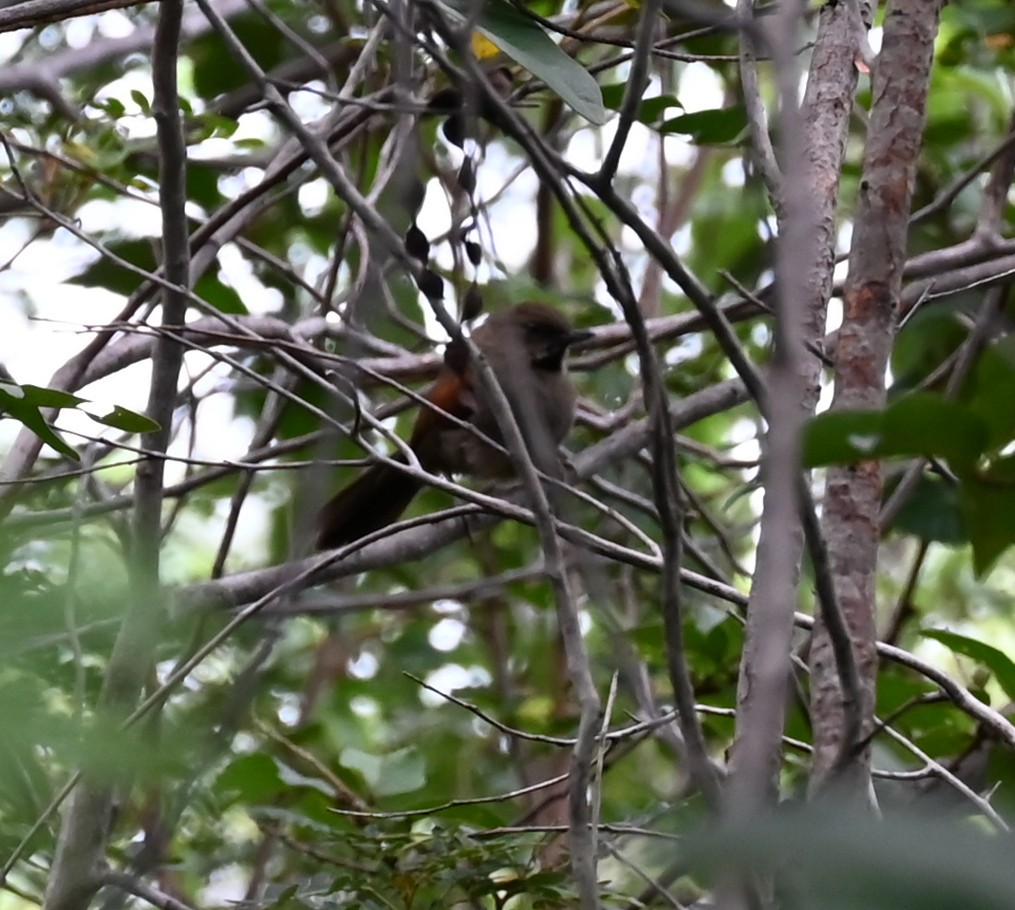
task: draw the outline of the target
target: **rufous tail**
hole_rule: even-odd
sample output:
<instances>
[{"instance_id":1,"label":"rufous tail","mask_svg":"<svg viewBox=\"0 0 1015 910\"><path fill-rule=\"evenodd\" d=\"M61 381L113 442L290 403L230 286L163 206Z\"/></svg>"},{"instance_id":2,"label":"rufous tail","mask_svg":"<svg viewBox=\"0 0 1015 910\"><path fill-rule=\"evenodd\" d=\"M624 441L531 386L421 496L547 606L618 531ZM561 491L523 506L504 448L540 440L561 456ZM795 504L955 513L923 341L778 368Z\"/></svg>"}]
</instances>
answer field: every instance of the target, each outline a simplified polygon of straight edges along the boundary
<instances>
[{"instance_id":1,"label":"rufous tail","mask_svg":"<svg viewBox=\"0 0 1015 910\"><path fill-rule=\"evenodd\" d=\"M388 464L378 464L369 468L354 481L336 494L321 510L318 516L318 534L316 544L318 550L332 549L352 542L397 521L422 486L416 479Z\"/></svg>"}]
</instances>

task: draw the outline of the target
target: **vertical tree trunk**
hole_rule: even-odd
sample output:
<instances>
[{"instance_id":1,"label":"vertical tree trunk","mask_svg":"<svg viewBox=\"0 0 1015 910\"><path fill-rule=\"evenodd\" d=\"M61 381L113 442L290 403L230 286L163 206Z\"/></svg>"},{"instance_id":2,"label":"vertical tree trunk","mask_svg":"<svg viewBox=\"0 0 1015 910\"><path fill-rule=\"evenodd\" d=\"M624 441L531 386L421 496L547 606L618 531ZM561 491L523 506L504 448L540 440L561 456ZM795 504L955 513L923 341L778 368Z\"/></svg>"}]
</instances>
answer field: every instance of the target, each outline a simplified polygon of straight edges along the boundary
<instances>
[{"instance_id":1,"label":"vertical tree trunk","mask_svg":"<svg viewBox=\"0 0 1015 910\"><path fill-rule=\"evenodd\" d=\"M833 408L882 407L885 401L887 364L894 338L905 253L914 174L921 146L926 104L940 5L940 0L893 0L886 13L882 50L873 75L874 103L871 115L844 301L843 321L835 352L835 387ZM869 731L873 717L876 674L875 585L880 535L879 520L883 475L880 463L873 461L828 470L822 522L837 599L849 632L861 681L862 735ZM812 793L820 790L842 771L841 783L848 794L865 793L869 782L869 750L854 754L854 743L845 742L846 718L851 706L845 704L828 631L819 615L810 652L812 721L814 729L814 761L811 781Z\"/></svg>"}]
</instances>

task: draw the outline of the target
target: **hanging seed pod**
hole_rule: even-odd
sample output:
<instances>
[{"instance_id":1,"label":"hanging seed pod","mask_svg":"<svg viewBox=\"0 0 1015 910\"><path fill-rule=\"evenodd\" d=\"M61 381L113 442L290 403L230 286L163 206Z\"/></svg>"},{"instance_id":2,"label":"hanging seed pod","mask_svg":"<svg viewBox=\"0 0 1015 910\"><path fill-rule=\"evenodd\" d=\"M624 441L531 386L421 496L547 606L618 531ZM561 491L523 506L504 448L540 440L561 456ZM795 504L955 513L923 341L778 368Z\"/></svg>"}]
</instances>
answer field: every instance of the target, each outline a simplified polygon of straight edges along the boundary
<instances>
[{"instance_id":1,"label":"hanging seed pod","mask_svg":"<svg viewBox=\"0 0 1015 910\"><path fill-rule=\"evenodd\" d=\"M438 300L443 299L444 293L444 283L442 278L435 272L427 268L421 272L418 282L418 286L421 292L430 300Z\"/></svg>"},{"instance_id":2,"label":"hanging seed pod","mask_svg":"<svg viewBox=\"0 0 1015 910\"><path fill-rule=\"evenodd\" d=\"M476 186L476 179L475 170L471 158L467 157L463 162L457 174L457 182L461 189L467 194L472 195Z\"/></svg>"},{"instance_id":3,"label":"hanging seed pod","mask_svg":"<svg viewBox=\"0 0 1015 910\"><path fill-rule=\"evenodd\" d=\"M425 199L426 191L426 187L423 181L417 179L412 181L406 188L405 193L405 205L406 209L411 216L415 217L420 210Z\"/></svg>"},{"instance_id":4,"label":"hanging seed pod","mask_svg":"<svg viewBox=\"0 0 1015 910\"><path fill-rule=\"evenodd\" d=\"M482 294L474 281L464 296L462 304L461 321L466 322L473 320L481 314L484 308L484 302Z\"/></svg>"},{"instance_id":5,"label":"hanging seed pod","mask_svg":"<svg viewBox=\"0 0 1015 910\"><path fill-rule=\"evenodd\" d=\"M431 112L438 114L451 114L461 109L463 101L461 91L455 87L448 86L435 93L428 102L427 107Z\"/></svg>"},{"instance_id":6,"label":"hanging seed pod","mask_svg":"<svg viewBox=\"0 0 1015 910\"><path fill-rule=\"evenodd\" d=\"M464 147L465 131L464 120L460 113L456 113L449 116L442 126L442 131L447 141L460 149Z\"/></svg>"},{"instance_id":7,"label":"hanging seed pod","mask_svg":"<svg viewBox=\"0 0 1015 910\"><path fill-rule=\"evenodd\" d=\"M414 222L409 228L405 237L405 241L406 251L415 259L423 263L429 259L430 251L430 244L428 239L421 229Z\"/></svg>"},{"instance_id":8,"label":"hanging seed pod","mask_svg":"<svg viewBox=\"0 0 1015 910\"><path fill-rule=\"evenodd\" d=\"M474 267L478 267L482 259L482 249L479 243L465 239L464 244L466 255L470 262Z\"/></svg>"}]
</instances>

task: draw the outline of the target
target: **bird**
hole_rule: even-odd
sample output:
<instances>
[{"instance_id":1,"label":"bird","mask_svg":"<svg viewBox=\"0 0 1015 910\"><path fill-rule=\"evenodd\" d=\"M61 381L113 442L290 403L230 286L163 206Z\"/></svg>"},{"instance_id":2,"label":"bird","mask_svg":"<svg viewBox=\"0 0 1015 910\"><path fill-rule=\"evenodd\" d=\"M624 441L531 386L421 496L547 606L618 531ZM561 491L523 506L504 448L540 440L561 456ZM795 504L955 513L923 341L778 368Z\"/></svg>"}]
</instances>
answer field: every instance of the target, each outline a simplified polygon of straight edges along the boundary
<instances>
[{"instance_id":1,"label":"bird","mask_svg":"<svg viewBox=\"0 0 1015 910\"><path fill-rule=\"evenodd\" d=\"M593 337L593 332L576 329L561 312L543 303L525 302L494 312L472 332L471 339L487 361L507 399L534 464L546 474L560 475L558 448L573 424L577 396L564 359L572 346ZM424 395L430 406L420 406L408 444L422 467L430 473L465 474L482 479L506 479L515 475L509 456L451 418L467 423L498 444L503 444L502 436L466 347L451 342L434 385ZM326 550L349 544L397 521L424 483L390 463L379 462L366 469L360 476L333 496L318 513L316 549ZM394 460L408 463L403 455Z\"/></svg>"}]
</instances>

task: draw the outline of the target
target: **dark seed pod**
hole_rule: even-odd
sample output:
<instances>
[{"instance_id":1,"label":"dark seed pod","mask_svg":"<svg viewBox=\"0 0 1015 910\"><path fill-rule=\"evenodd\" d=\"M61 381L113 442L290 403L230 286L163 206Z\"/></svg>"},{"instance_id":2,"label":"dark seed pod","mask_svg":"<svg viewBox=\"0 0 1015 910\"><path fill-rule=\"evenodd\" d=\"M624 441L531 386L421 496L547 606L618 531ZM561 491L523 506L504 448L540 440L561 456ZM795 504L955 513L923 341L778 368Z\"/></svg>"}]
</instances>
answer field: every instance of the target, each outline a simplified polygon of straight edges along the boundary
<instances>
[{"instance_id":1,"label":"dark seed pod","mask_svg":"<svg viewBox=\"0 0 1015 910\"><path fill-rule=\"evenodd\" d=\"M474 281L463 298L461 317L462 322L467 322L472 320L479 316L482 312L484 307L483 295Z\"/></svg>"},{"instance_id":2,"label":"dark seed pod","mask_svg":"<svg viewBox=\"0 0 1015 910\"><path fill-rule=\"evenodd\" d=\"M482 258L482 249L479 243L474 241L464 240L464 246L466 255L472 265L477 267L480 263Z\"/></svg>"},{"instance_id":3,"label":"dark seed pod","mask_svg":"<svg viewBox=\"0 0 1015 910\"><path fill-rule=\"evenodd\" d=\"M417 179L412 181L406 188L405 195L405 206L410 215L414 216L417 215L424 201L426 192L426 186L422 181Z\"/></svg>"},{"instance_id":4,"label":"dark seed pod","mask_svg":"<svg viewBox=\"0 0 1015 910\"><path fill-rule=\"evenodd\" d=\"M428 299L435 300L443 299L444 291L444 283L442 278L435 272L430 269L424 269L421 273L418 282L418 286L420 290Z\"/></svg>"},{"instance_id":5,"label":"dark seed pod","mask_svg":"<svg viewBox=\"0 0 1015 910\"><path fill-rule=\"evenodd\" d=\"M463 163L457 175L457 181L461 189L466 193L470 195L474 192L476 184L476 179L474 167L470 158L466 158Z\"/></svg>"},{"instance_id":6,"label":"dark seed pod","mask_svg":"<svg viewBox=\"0 0 1015 910\"><path fill-rule=\"evenodd\" d=\"M408 230L405 237L405 242L406 250L411 256L419 261L424 263L428 260L430 252L430 244L428 238L414 222Z\"/></svg>"},{"instance_id":7,"label":"dark seed pod","mask_svg":"<svg viewBox=\"0 0 1015 910\"><path fill-rule=\"evenodd\" d=\"M462 116L456 113L449 116L442 126L442 131L447 141L462 150L464 144L465 134L464 122Z\"/></svg>"},{"instance_id":8,"label":"dark seed pod","mask_svg":"<svg viewBox=\"0 0 1015 910\"><path fill-rule=\"evenodd\" d=\"M447 87L442 89L432 96L427 106L429 110L435 113L452 113L458 110L462 107L462 93L458 88L452 87Z\"/></svg>"}]
</instances>

